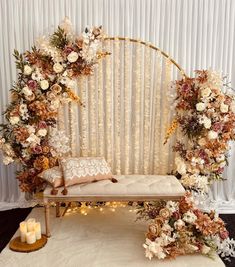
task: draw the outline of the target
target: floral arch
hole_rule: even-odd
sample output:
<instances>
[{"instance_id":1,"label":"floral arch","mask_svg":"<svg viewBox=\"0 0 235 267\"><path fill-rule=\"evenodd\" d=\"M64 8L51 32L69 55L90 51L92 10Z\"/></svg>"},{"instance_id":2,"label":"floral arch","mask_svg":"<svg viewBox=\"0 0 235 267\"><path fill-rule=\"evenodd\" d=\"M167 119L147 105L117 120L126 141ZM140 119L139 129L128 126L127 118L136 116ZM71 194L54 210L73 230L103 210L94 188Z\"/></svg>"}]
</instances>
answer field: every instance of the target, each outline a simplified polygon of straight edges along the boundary
<instances>
[{"instance_id":1,"label":"floral arch","mask_svg":"<svg viewBox=\"0 0 235 267\"><path fill-rule=\"evenodd\" d=\"M69 151L69 140L59 132L53 130L57 123L58 109L62 103L74 101L81 105L80 99L72 90L76 78L82 75L90 75L99 59L110 54L102 49L102 41L116 38L108 38L103 35L102 27L86 28L81 36L76 36L69 21L65 20L51 36L38 39L37 47L33 47L31 51L26 51L23 55L15 50L16 65L19 72L17 81L11 88L11 102L5 113L7 122L1 125L1 136L0 143L4 156L4 163L8 164L14 161L20 162L23 167L17 174L21 190L33 192L41 186L43 181L37 176L43 170L56 165L61 154ZM172 133L178 128L184 136L186 141L179 139L173 150L179 154L176 160L176 170L184 186L188 189L200 192L207 192L209 183L214 180L222 179L222 173L227 161L227 152L229 148L229 141L234 139L235 113L235 107L234 96L223 89L223 80L219 74L212 71L196 71L196 78L189 78L177 63L161 50L149 44L139 41L142 44L157 50L177 67L184 77L172 84L177 94L175 102L175 117L166 134L166 142ZM61 147L50 141L52 137L56 140L64 139L65 144ZM138 42L137 40L128 39L132 42ZM127 38L118 38L122 41Z\"/></svg>"}]
</instances>

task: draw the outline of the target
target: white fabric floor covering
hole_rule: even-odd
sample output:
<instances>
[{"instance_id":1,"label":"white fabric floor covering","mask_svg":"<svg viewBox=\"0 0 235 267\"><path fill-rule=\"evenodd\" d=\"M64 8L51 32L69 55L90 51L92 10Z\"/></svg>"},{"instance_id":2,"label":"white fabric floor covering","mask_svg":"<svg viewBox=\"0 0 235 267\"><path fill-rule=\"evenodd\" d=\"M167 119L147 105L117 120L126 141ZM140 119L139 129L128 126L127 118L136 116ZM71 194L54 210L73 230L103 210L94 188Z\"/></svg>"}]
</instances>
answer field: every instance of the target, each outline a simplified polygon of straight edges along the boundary
<instances>
[{"instance_id":1,"label":"white fabric floor covering","mask_svg":"<svg viewBox=\"0 0 235 267\"><path fill-rule=\"evenodd\" d=\"M0 256L0 266L3 267L55 267L118 267L149 267L153 266L166 267L220 267L224 265L218 256L213 260L201 255L182 256L174 260L157 261L155 258L150 261L144 256L144 250L142 246L145 238L144 234L146 230L146 223L141 221L135 222L135 214L130 212L128 208L120 208L114 213L106 207L103 212L96 210L89 210L87 217L78 213L71 213L62 218L55 218L55 210L51 209L51 229L52 235L45 247L38 251L27 254L25 253L17 253L9 250L8 246L3 250ZM42 223L42 230L44 230L44 212L42 208L34 208L28 217L33 217ZM17 231L15 235L19 235Z\"/></svg>"}]
</instances>

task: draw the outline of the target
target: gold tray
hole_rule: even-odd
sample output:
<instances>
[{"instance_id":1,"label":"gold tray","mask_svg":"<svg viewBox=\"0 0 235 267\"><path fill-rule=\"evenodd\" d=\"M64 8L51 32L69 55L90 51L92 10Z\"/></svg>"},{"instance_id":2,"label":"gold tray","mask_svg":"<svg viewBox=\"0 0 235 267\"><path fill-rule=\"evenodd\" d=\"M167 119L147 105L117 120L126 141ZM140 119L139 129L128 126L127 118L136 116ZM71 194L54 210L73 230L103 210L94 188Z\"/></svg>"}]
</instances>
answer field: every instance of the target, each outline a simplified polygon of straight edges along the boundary
<instances>
[{"instance_id":1,"label":"gold tray","mask_svg":"<svg viewBox=\"0 0 235 267\"><path fill-rule=\"evenodd\" d=\"M33 244L29 244L21 242L20 237L17 237L11 240L9 244L9 248L14 251L18 252L22 252L26 253L38 250L45 246L45 245L47 242L47 237L44 235L42 235L42 238L38 240L34 243Z\"/></svg>"}]
</instances>

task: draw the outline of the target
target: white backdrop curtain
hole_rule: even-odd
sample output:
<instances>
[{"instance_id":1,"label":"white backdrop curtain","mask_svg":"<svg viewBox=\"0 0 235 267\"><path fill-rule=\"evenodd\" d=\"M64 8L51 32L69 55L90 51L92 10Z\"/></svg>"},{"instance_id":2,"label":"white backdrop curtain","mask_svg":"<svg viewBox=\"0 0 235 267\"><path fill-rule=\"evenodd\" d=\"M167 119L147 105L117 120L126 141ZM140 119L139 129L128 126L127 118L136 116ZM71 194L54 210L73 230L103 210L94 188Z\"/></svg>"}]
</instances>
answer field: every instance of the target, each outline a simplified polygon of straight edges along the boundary
<instances>
[{"instance_id":1,"label":"white backdrop curtain","mask_svg":"<svg viewBox=\"0 0 235 267\"><path fill-rule=\"evenodd\" d=\"M108 36L125 36L144 40L152 43L171 55L183 68L189 76L193 74L193 70L197 69L210 68L221 71L230 78L231 86L235 88L235 1L231 0L85 0L0 0L0 89L0 112L4 111L9 99L9 89L16 77L16 71L12 54L15 48L22 52L28 49L33 45L35 38L52 30L65 16L69 17L75 27L77 32L81 32L87 25L102 25ZM235 212L235 182L234 178L235 170L233 163L235 159L235 146L231 143L229 166L223 175L227 180L212 187L212 197L216 202L223 212ZM14 175L15 167L11 166L6 167L0 164L0 209L17 206L24 196L19 192L17 182ZM4 121L1 116L0 122Z\"/></svg>"}]
</instances>

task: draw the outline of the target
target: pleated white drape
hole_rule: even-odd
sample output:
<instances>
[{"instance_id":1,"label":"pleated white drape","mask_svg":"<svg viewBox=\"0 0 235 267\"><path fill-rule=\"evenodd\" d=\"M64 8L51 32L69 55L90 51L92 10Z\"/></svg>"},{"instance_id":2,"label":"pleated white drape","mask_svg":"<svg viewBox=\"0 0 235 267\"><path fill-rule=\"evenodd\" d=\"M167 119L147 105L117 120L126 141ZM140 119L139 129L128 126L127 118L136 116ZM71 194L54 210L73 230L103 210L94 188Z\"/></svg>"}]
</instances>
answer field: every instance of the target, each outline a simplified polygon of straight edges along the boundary
<instances>
[{"instance_id":1,"label":"pleated white drape","mask_svg":"<svg viewBox=\"0 0 235 267\"><path fill-rule=\"evenodd\" d=\"M231 0L85 0L0 0L0 112L4 111L8 102L9 89L16 76L14 60L11 55L15 47L20 51L28 50L33 44L36 37L51 31L65 16L69 16L78 33L88 25L102 25L109 36L127 36L151 42L171 55L185 70L188 75L193 75L193 70L207 68L223 70L224 75L228 74L232 86L235 87L235 41L235 1ZM230 152L230 164L224 175L227 180L212 187L212 197L219 203L223 203L227 206L223 206L224 211L235 211L235 190L234 181L235 167L233 163L235 156L235 146L231 144L232 148ZM15 202L21 198L14 175L14 166L6 167L0 164L0 203L0 207L7 207L6 202Z\"/></svg>"}]
</instances>

